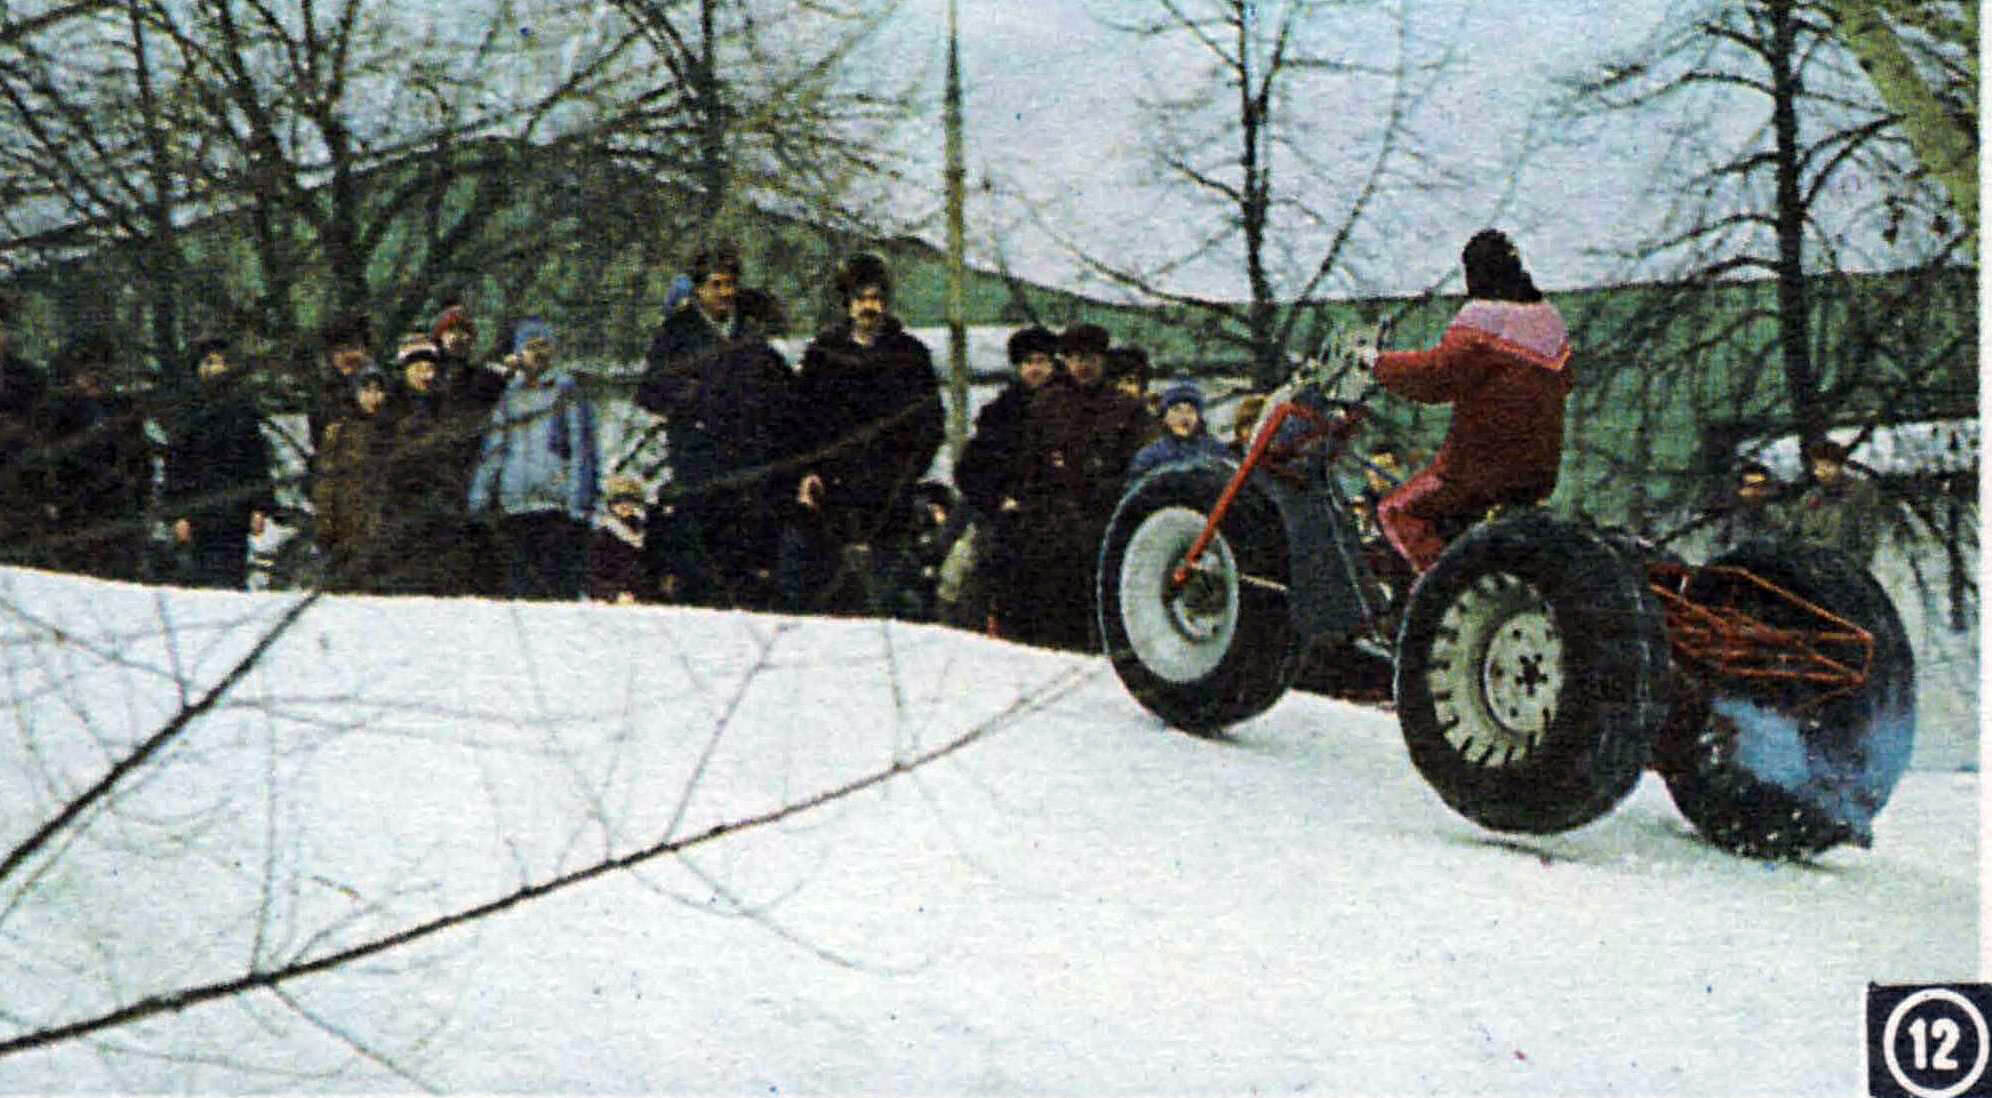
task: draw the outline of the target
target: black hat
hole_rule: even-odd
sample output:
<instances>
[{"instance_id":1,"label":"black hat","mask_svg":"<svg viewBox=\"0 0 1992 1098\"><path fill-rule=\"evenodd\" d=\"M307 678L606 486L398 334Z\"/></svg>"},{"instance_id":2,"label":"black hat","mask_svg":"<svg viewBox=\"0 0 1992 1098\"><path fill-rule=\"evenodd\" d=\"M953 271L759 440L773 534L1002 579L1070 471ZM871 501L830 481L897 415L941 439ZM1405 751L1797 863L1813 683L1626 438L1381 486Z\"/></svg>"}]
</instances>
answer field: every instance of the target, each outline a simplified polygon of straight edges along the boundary
<instances>
[{"instance_id":1,"label":"black hat","mask_svg":"<svg viewBox=\"0 0 1992 1098\"><path fill-rule=\"evenodd\" d=\"M1805 455L1808 460L1828 460L1845 464L1849 452L1845 447L1829 438L1822 438L1814 441L1805 447Z\"/></svg>"},{"instance_id":2,"label":"black hat","mask_svg":"<svg viewBox=\"0 0 1992 1098\"><path fill-rule=\"evenodd\" d=\"M1059 337L1059 352L1066 355L1075 354L1105 354L1111 342L1110 334L1101 326L1082 322L1068 327Z\"/></svg>"},{"instance_id":3,"label":"black hat","mask_svg":"<svg viewBox=\"0 0 1992 1098\"><path fill-rule=\"evenodd\" d=\"M864 252L849 256L838 273L837 284L841 297L847 302L864 287L877 287L887 298L891 296L892 288L890 274L883 259L872 253Z\"/></svg>"},{"instance_id":4,"label":"black hat","mask_svg":"<svg viewBox=\"0 0 1992 1098\"><path fill-rule=\"evenodd\" d=\"M1541 301L1542 297L1523 265L1516 246L1506 234L1490 227L1477 232L1467 243L1461 254L1469 298L1525 302Z\"/></svg>"},{"instance_id":5,"label":"black hat","mask_svg":"<svg viewBox=\"0 0 1992 1098\"><path fill-rule=\"evenodd\" d=\"M738 278L742 272L742 262L738 247L732 241L723 239L706 243L690 258L688 273L694 286L702 285L712 273L726 273Z\"/></svg>"},{"instance_id":6,"label":"black hat","mask_svg":"<svg viewBox=\"0 0 1992 1098\"><path fill-rule=\"evenodd\" d=\"M1112 348L1107 352L1106 375L1111 381L1130 377L1138 380L1143 387L1147 385L1151 371L1148 353L1140 347L1126 345Z\"/></svg>"},{"instance_id":7,"label":"black hat","mask_svg":"<svg viewBox=\"0 0 1992 1098\"><path fill-rule=\"evenodd\" d=\"M223 334L210 332L197 335L189 344L189 357L196 366L211 354L218 353L226 354L232 349L233 341Z\"/></svg>"},{"instance_id":8,"label":"black hat","mask_svg":"<svg viewBox=\"0 0 1992 1098\"><path fill-rule=\"evenodd\" d=\"M1033 354L1041 353L1054 356L1058 350L1058 336L1038 324L1016 330L1010 338L1007 346L1009 361L1013 366L1021 364L1023 360Z\"/></svg>"}]
</instances>

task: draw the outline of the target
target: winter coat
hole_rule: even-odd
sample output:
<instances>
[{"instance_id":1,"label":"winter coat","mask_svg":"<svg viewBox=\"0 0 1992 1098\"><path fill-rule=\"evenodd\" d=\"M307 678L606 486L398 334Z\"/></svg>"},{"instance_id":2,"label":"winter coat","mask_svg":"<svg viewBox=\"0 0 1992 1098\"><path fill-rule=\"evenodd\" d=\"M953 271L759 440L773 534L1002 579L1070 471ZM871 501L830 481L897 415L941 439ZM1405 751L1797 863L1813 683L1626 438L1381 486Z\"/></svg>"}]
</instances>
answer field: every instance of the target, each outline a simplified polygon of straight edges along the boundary
<instances>
[{"instance_id":1,"label":"winter coat","mask_svg":"<svg viewBox=\"0 0 1992 1098\"><path fill-rule=\"evenodd\" d=\"M319 547L336 558L350 558L381 547L391 503L396 503L392 474L393 426L384 412L369 416L356 412L327 426L316 459L312 495L316 518L316 536Z\"/></svg>"},{"instance_id":2,"label":"winter coat","mask_svg":"<svg viewBox=\"0 0 1992 1098\"><path fill-rule=\"evenodd\" d=\"M1143 404L1106 384L1085 388L1075 385L1047 386L1034 396L1027 422L1025 487L1031 503L1072 509L1092 522L1103 524L1116 504L1128 465L1138 450L1149 419Z\"/></svg>"},{"instance_id":3,"label":"winter coat","mask_svg":"<svg viewBox=\"0 0 1992 1098\"><path fill-rule=\"evenodd\" d=\"M943 440L944 428L939 385L926 346L905 332L897 318L888 317L870 347L855 342L849 323L819 335L805 351L791 401L790 429L797 456L797 474L786 481L791 486L811 470L821 475L826 489L822 505L826 527L840 540L858 542L902 536L910 489L925 474Z\"/></svg>"},{"instance_id":4,"label":"winter coat","mask_svg":"<svg viewBox=\"0 0 1992 1098\"><path fill-rule=\"evenodd\" d=\"M514 375L491 416L468 495L469 510L474 516L496 511L508 517L559 511L578 524L591 520L597 490L597 464L595 422L592 406L572 376L560 369L551 369L530 380L523 371Z\"/></svg>"},{"instance_id":5,"label":"winter coat","mask_svg":"<svg viewBox=\"0 0 1992 1098\"><path fill-rule=\"evenodd\" d=\"M1142 448L1129 463L1126 480L1131 481L1143 474L1162 465L1195 461L1217 462L1229 458L1230 450L1204 430L1200 429L1187 440L1165 431L1162 437Z\"/></svg>"},{"instance_id":6,"label":"winter coat","mask_svg":"<svg viewBox=\"0 0 1992 1098\"><path fill-rule=\"evenodd\" d=\"M1784 506L1776 501L1767 499L1759 503L1751 504L1732 498L1716 517L1714 538L1718 547L1725 549L1751 542L1776 541L1787 537L1787 523Z\"/></svg>"},{"instance_id":7,"label":"winter coat","mask_svg":"<svg viewBox=\"0 0 1992 1098\"><path fill-rule=\"evenodd\" d=\"M954 470L954 483L972 509L988 517L999 513L1004 498L1020 498L1028 468L1025 456L1026 430L1032 398L1037 391L1014 381L978 413L973 431Z\"/></svg>"},{"instance_id":8,"label":"winter coat","mask_svg":"<svg viewBox=\"0 0 1992 1098\"><path fill-rule=\"evenodd\" d=\"M1391 393L1421 403L1450 403L1454 406L1451 426L1431 468L1443 481L1491 497L1548 495L1556 485L1562 453L1565 401L1573 383L1567 366L1570 350L1562 318L1548 302L1523 303L1474 299L1461 308L1437 346L1427 351L1382 352L1375 363L1375 378Z\"/></svg>"},{"instance_id":9,"label":"winter coat","mask_svg":"<svg viewBox=\"0 0 1992 1098\"><path fill-rule=\"evenodd\" d=\"M784 360L764 338L743 336L709 348L706 352L678 360L676 368L648 373L636 396L639 405L668 418L673 485L683 492L696 493L704 486L733 479L745 473L773 473L766 468L779 460L786 450L784 433L790 422L789 400L794 379ZM758 484L766 484L771 478L763 475Z\"/></svg>"},{"instance_id":10,"label":"winter coat","mask_svg":"<svg viewBox=\"0 0 1992 1098\"><path fill-rule=\"evenodd\" d=\"M651 594L645 582L645 569L642 562L646 534L639 528L633 528L613 514L606 514L597 518L590 540L588 554L588 580L589 598L612 603L625 591L644 601L650 601Z\"/></svg>"},{"instance_id":11,"label":"winter coat","mask_svg":"<svg viewBox=\"0 0 1992 1098\"><path fill-rule=\"evenodd\" d=\"M738 313L725 324L715 326L697 306L686 306L671 312L655 332L645 358L646 369L638 391L637 402L643 407L660 415L671 415L663 400L653 404L646 396L660 396L670 392L669 379L673 374L689 374L702 372L706 364L700 361L707 354L736 337L739 331Z\"/></svg>"},{"instance_id":12,"label":"winter coat","mask_svg":"<svg viewBox=\"0 0 1992 1098\"><path fill-rule=\"evenodd\" d=\"M259 413L240 384L226 378L215 382L194 382L174 429L166 460L164 498L169 519L188 518L195 528L197 539L227 531L229 537L246 536L252 510L274 511L270 482L271 460Z\"/></svg>"},{"instance_id":13,"label":"winter coat","mask_svg":"<svg viewBox=\"0 0 1992 1098\"><path fill-rule=\"evenodd\" d=\"M1885 511L1878 489L1871 481L1846 472L1836 484L1830 486L1816 483L1797 501L1792 510L1792 533L1802 541L1835 549L1863 567L1871 565L1878 544Z\"/></svg>"}]
</instances>

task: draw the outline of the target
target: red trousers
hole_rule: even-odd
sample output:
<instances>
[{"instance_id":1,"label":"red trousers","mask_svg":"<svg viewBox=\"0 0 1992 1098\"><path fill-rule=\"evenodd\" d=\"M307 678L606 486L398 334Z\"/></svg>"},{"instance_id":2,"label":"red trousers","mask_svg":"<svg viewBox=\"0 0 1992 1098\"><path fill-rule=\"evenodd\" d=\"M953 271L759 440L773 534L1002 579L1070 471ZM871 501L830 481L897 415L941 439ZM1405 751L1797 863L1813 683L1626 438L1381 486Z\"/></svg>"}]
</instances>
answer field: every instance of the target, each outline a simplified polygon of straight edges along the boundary
<instances>
[{"instance_id":1,"label":"red trousers","mask_svg":"<svg viewBox=\"0 0 1992 1098\"><path fill-rule=\"evenodd\" d=\"M1377 523L1389 542L1419 575L1426 571L1439 559L1451 537L1498 503L1534 503L1548 494L1547 486L1510 486L1493 489L1471 486L1441 476L1434 468L1428 468L1413 476L1383 499L1377 506Z\"/></svg>"}]
</instances>

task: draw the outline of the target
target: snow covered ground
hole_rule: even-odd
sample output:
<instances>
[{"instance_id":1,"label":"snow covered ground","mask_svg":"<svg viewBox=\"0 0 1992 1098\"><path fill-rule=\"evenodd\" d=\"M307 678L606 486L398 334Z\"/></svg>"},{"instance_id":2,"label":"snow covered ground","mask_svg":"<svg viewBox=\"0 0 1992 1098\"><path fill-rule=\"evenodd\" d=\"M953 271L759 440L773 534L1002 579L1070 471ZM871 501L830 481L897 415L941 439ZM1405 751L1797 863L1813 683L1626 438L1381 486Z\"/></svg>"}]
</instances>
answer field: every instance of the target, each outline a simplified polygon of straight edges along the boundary
<instances>
[{"instance_id":1,"label":"snow covered ground","mask_svg":"<svg viewBox=\"0 0 1992 1098\"><path fill-rule=\"evenodd\" d=\"M1838 849L1808 867L1743 862L1696 842L1653 778L1606 820L1564 836L1516 841L1483 833L1445 809L1412 771L1389 713L1299 694L1215 742L1164 731L1123 693L1102 660L1022 648L937 628L650 609L343 598L313 606L232 691L34 857L0 877L0 1042L163 994L322 957L657 843L798 802L971 735L963 749L847 797L550 893L335 969L0 1058L0 1091L531 1091L731 1094L942 1093L1786 1094L1859 1092L1861 1001L1866 983L1968 978L1980 970L1978 774L1913 770L1877 821L1874 850ZM226 671L297 596L154 591L23 572L0 572L0 657L12 703L0 734L0 849L7 849Z\"/></svg>"}]
</instances>

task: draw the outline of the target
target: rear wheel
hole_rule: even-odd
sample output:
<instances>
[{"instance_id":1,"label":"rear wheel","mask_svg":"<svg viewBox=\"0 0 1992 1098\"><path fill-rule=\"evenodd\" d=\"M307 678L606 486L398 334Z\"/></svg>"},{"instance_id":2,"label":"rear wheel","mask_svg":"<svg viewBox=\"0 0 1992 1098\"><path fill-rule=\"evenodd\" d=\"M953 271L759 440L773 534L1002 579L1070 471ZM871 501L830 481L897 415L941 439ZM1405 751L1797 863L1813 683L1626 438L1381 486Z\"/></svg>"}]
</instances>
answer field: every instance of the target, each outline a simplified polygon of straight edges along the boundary
<instances>
[{"instance_id":1,"label":"rear wheel","mask_svg":"<svg viewBox=\"0 0 1992 1098\"><path fill-rule=\"evenodd\" d=\"M1396 691L1400 723L1414 764L1449 806L1483 826L1502 831L1544 833L1577 827L1609 812L1635 785L1668 709L1669 662L1661 610L1647 586L1643 565L1599 533L1536 511L1477 527L1455 542L1413 590L1398 639Z\"/></svg>"},{"instance_id":2,"label":"rear wheel","mask_svg":"<svg viewBox=\"0 0 1992 1098\"><path fill-rule=\"evenodd\" d=\"M1833 550L1807 546L1747 545L1713 560L1689 581L1684 594L1698 605L1740 611L1771 627L1819 633L1833 629L1830 621L1724 568L1735 568L1774 584L1870 633L1875 643L1865 685L1851 691L1786 678L1714 676L1705 683L1706 702L1662 759L1662 774L1677 806L1709 842L1745 857L1802 859L1844 842L1868 843L1872 818L1885 804L1910 761L1915 721L1914 657L1891 600L1866 571ZM1820 639L1819 653L1856 667L1866 656L1857 643Z\"/></svg>"},{"instance_id":3,"label":"rear wheel","mask_svg":"<svg viewBox=\"0 0 1992 1098\"><path fill-rule=\"evenodd\" d=\"M1225 487L1228 469L1178 466L1159 469L1137 482L1122 499L1104 537L1098 573L1098 610L1106 654L1124 685L1140 703L1176 728L1205 735L1266 710L1289 688L1302 651L1288 608L1288 555L1284 528L1273 502L1248 486L1236 499L1218 533L1180 586L1173 577L1205 525L1209 509Z\"/></svg>"}]
</instances>

